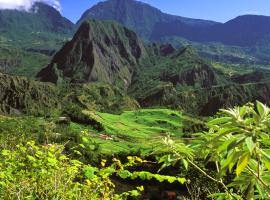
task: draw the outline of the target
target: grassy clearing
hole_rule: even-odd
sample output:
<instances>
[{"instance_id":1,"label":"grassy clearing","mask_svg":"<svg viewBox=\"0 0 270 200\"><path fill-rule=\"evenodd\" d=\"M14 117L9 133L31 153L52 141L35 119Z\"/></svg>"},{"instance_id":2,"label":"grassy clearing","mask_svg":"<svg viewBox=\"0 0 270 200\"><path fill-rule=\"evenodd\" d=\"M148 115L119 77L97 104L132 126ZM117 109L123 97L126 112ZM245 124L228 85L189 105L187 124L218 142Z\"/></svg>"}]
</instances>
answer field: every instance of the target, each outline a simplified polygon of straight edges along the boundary
<instances>
[{"instance_id":1,"label":"grassy clearing","mask_svg":"<svg viewBox=\"0 0 270 200\"><path fill-rule=\"evenodd\" d=\"M183 126L182 122L185 117L179 112L174 111L167 109L143 109L136 111L126 111L120 115L116 115L91 111L84 111L85 114L89 115L89 117L102 124L104 128L104 132L97 134L92 134L94 141L100 144L103 153L108 154L114 154L120 152L131 152L143 154L148 154L155 151L159 147L162 145L162 138L168 134L172 135L176 139L182 137L183 133ZM107 139L100 138L101 134L107 135L111 138Z\"/></svg>"}]
</instances>

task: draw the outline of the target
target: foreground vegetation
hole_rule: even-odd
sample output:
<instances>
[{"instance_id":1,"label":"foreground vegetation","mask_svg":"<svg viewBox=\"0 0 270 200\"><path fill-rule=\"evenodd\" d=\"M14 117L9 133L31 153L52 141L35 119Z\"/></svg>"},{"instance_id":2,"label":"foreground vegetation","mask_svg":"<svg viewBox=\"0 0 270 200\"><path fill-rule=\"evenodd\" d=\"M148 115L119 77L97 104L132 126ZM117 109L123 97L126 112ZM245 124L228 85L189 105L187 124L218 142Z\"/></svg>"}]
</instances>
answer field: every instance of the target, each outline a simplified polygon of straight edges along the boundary
<instances>
[{"instance_id":1,"label":"foreground vegetation","mask_svg":"<svg viewBox=\"0 0 270 200\"><path fill-rule=\"evenodd\" d=\"M45 119L39 118L27 118L1 117L0 124L1 131L0 180L0 199L89 199L89 195L93 199L125 199L129 198L140 199L140 192L146 198L142 185L150 181L161 182L184 184L181 190L176 190L173 197L180 196L187 199L270 199L270 148L269 124L270 120L270 109L257 101L255 106L251 104L227 110L221 110L219 114L206 123L207 129L198 133L191 133L187 136L183 129L185 116L177 112L164 109L149 109L116 115L85 111L88 116L103 128L99 133L97 129L87 130L88 126L69 122L47 123ZM156 132L167 134L157 136L154 140L160 140L160 148L156 148L143 159L136 156L121 156L117 158L121 152L114 148L115 142L114 136L124 136L130 140L120 139L119 144L127 142L131 148L133 138L134 147L139 145L147 146L148 142L144 143L143 138L150 143ZM126 181L133 184L133 189L120 192L116 185L115 179ZM114 140L107 140L102 144L101 138L96 136L105 134ZM110 143L115 158L109 157ZM103 153L98 149L104 147ZM163 148L161 145L163 136Z\"/></svg>"}]
</instances>

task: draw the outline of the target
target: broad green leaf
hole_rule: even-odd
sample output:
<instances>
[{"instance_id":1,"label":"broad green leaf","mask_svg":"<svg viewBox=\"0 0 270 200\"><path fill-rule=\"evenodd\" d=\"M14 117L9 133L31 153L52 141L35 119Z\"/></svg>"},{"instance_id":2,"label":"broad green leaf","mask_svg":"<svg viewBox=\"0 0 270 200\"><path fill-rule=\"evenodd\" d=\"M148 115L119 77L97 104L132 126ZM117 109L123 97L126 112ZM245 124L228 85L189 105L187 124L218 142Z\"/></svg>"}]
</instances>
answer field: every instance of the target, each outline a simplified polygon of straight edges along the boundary
<instances>
[{"instance_id":1,"label":"broad green leaf","mask_svg":"<svg viewBox=\"0 0 270 200\"><path fill-rule=\"evenodd\" d=\"M89 166L84 169L84 174L86 178L90 179L94 178L95 174L98 170L98 169L94 167Z\"/></svg>"},{"instance_id":2,"label":"broad green leaf","mask_svg":"<svg viewBox=\"0 0 270 200\"><path fill-rule=\"evenodd\" d=\"M211 125L209 126L214 125L223 124L230 121L231 119L231 117L221 117L223 118L218 118L210 121L209 123L208 121L208 125Z\"/></svg>"},{"instance_id":3,"label":"broad green leaf","mask_svg":"<svg viewBox=\"0 0 270 200\"><path fill-rule=\"evenodd\" d=\"M253 142L253 138L251 137L249 137L245 139L245 141L251 155L252 155L253 151L256 146L256 143Z\"/></svg>"},{"instance_id":4,"label":"broad green leaf","mask_svg":"<svg viewBox=\"0 0 270 200\"><path fill-rule=\"evenodd\" d=\"M260 116L264 116L268 115L270 110L269 109L268 107L261 103L262 102L257 101L256 105L257 107L258 113L259 111Z\"/></svg>"},{"instance_id":5,"label":"broad green leaf","mask_svg":"<svg viewBox=\"0 0 270 200\"><path fill-rule=\"evenodd\" d=\"M247 112L247 108L248 107L244 106L240 108L240 116L243 117L244 117L244 116Z\"/></svg>"},{"instance_id":6,"label":"broad green leaf","mask_svg":"<svg viewBox=\"0 0 270 200\"><path fill-rule=\"evenodd\" d=\"M262 155L262 160L265 165L265 166L268 170L269 172L270 170L270 155L266 152L264 150L260 150L260 151Z\"/></svg>"},{"instance_id":7,"label":"broad green leaf","mask_svg":"<svg viewBox=\"0 0 270 200\"><path fill-rule=\"evenodd\" d=\"M238 161L236 171L237 176L239 176L243 171L246 167L247 166L250 159L250 153L244 153L246 154L242 155Z\"/></svg>"},{"instance_id":8,"label":"broad green leaf","mask_svg":"<svg viewBox=\"0 0 270 200\"><path fill-rule=\"evenodd\" d=\"M242 152L238 152L232 151L228 156L226 160L222 162L221 163L221 169L224 170L228 168L229 168L229 170L230 172L235 165L237 161L242 154Z\"/></svg>"}]
</instances>

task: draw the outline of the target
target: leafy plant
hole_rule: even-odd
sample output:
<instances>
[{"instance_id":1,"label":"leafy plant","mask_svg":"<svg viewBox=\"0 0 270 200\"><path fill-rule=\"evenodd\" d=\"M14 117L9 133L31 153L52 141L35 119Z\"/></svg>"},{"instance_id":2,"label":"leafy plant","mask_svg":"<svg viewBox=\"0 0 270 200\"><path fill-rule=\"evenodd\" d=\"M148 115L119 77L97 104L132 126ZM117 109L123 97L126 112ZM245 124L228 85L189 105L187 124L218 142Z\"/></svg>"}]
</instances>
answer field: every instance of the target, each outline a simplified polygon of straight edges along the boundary
<instances>
[{"instance_id":1,"label":"leafy plant","mask_svg":"<svg viewBox=\"0 0 270 200\"><path fill-rule=\"evenodd\" d=\"M252 104L248 104L242 107L237 107L233 109L221 110L219 117L213 119L206 124L209 126L209 131L198 135L192 143L192 145L180 144L176 144L169 138L164 141L168 147L173 151L170 156L174 159L168 159L169 155L163 157L159 160L165 166L181 161L186 168L190 165L198 170L202 174L210 180L219 184L222 188L221 192L208 196L217 199L266 199L270 198L270 137L270 109L258 101L255 106ZM209 170L205 170L197 164L198 160L204 160L205 165L213 163L215 167L214 175L210 174Z\"/></svg>"}]
</instances>

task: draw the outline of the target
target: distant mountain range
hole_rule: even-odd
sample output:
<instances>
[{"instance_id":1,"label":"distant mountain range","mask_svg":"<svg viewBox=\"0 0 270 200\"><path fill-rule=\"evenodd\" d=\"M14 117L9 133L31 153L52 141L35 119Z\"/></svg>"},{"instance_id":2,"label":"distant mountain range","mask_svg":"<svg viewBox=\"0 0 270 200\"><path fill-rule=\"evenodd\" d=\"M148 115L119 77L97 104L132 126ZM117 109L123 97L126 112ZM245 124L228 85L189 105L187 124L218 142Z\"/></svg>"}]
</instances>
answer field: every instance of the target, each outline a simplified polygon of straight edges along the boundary
<instances>
[{"instance_id":1,"label":"distant mountain range","mask_svg":"<svg viewBox=\"0 0 270 200\"><path fill-rule=\"evenodd\" d=\"M109 0L97 4L85 12L77 23L77 25L88 19L115 20L133 30L145 39L152 41L160 41L164 38L178 36L196 42L220 42L226 45L233 45L242 47L255 45L270 34L270 17L264 16L250 15L240 16L225 23L220 23L211 21L196 19L185 18L183 17L166 14L155 8L147 4L133 0Z\"/></svg>"},{"instance_id":2,"label":"distant mountain range","mask_svg":"<svg viewBox=\"0 0 270 200\"><path fill-rule=\"evenodd\" d=\"M183 23L192 27L206 27L219 23L205 20L186 18L167 14L163 13L159 10L145 3L133 0L109 0L104 2L101 2L89 9L85 12L77 23L77 25L88 19L113 20L117 21L122 24L138 33L142 38L150 39L156 24L161 23L168 23L179 22Z\"/></svg>"}]
</instances>

